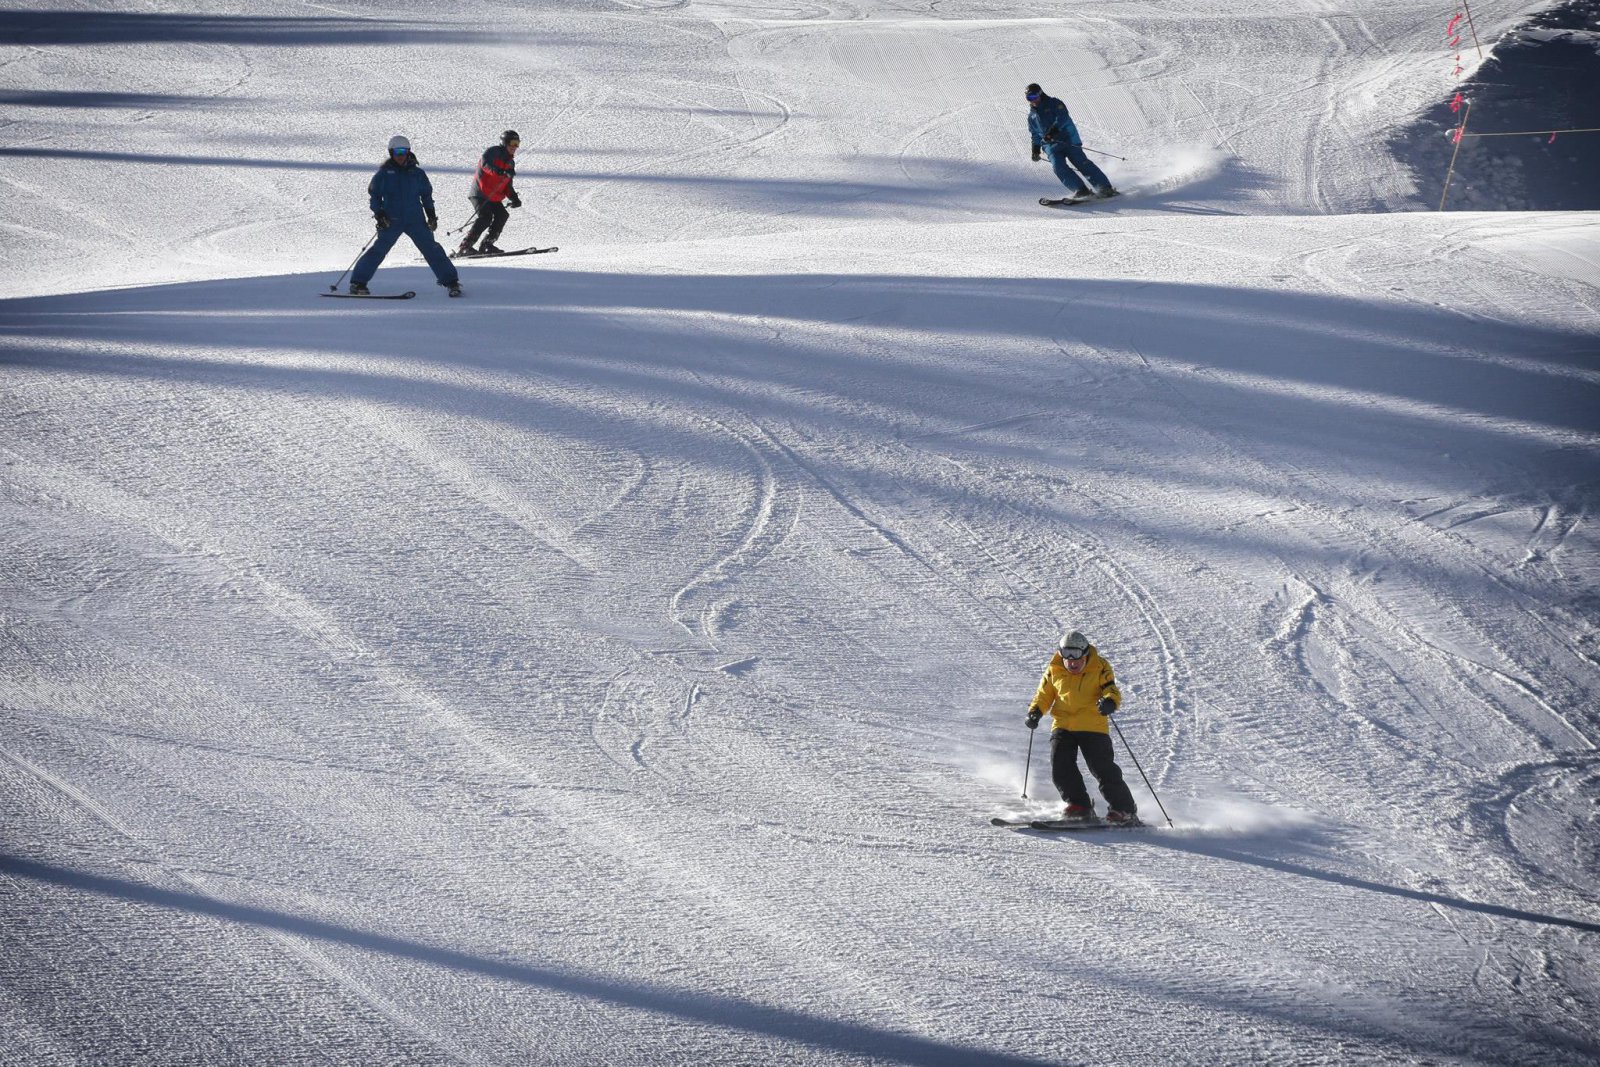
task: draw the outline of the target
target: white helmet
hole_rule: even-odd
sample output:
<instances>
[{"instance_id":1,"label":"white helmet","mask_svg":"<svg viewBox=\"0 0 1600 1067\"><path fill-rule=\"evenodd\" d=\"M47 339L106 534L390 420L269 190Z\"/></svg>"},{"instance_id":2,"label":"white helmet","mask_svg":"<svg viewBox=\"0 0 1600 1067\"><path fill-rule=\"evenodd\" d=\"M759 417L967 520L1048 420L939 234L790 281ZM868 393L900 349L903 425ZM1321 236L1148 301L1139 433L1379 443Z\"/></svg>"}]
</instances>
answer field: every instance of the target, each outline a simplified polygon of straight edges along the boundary
<instances>
[{"instance_id":1,"label":"white helmet","mask_svg":"<svg viewBox=\"0 0 1600 1067\"><path fill-rule=\"evenodd\" d=\"M1069 652L1072 658L1076 658L1084 654L1090 648L1090 643L1082 632L1074 630L1062 637L1058 648L1064 658L1069 658Z\"/></svg>"},{"instance_id":2,"label":"white helmet","mask_svg":"<svg viewBox=\"0 0 1600 1067\"><path fill-rule=\"evenodd\" d=\"M402 135L395 135L388 140L388 152L392 156L397 148L404 148L409 153L411 146L408 138Z\"/></svg>"}]
</instances>

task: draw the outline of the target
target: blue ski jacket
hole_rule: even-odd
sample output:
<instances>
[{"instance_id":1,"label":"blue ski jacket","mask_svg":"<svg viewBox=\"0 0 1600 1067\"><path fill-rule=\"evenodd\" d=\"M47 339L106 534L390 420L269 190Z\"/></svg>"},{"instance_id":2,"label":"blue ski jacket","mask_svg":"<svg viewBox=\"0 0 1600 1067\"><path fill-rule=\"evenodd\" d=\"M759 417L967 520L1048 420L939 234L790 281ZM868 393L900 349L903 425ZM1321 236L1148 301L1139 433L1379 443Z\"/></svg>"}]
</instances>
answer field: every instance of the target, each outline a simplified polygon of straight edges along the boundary
<instances>
[{"instance_id":1,"label":"blue ski jacket","mask_svg":"<svg viewBox=\"0 0 1600 1067\"><path fill-rule=\"evenodd\" d=\"M381 211L387 215L393 224L403 227L409 223L423 222L436 216L430 180L413 155L409 155L403 164L391 158L378 169L368 186L370 208L375 214Z\"/></svg>"},{"instance_id":2,"label":"blue ski jacket","mask_svg":"<svg viewBox=\"0 0 1600 1067\"><path fill-rule=\"evenodd\" d=\"M1037 104L1030 106L1028 119L1033 147L1039 148L1046 143L1063 140L1074 147L1081 147L1081 138L1066 106L1061 100L1047 95L1042 95Z\"/></svg>"}]
</instances>

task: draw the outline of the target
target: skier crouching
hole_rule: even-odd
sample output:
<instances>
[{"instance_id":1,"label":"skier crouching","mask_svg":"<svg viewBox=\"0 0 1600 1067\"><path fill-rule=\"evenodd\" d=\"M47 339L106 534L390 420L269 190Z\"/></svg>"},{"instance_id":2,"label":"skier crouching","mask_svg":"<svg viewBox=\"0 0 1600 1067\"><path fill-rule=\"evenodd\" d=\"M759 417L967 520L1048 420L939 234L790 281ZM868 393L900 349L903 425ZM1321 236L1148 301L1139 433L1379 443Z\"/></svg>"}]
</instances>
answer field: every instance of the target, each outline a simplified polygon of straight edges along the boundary
<instances>
[{"instance_id":1,"label":"skier crouching","mask_svg":"<svg viewBox=\"0 0 1600 1067\"><path fill-rule=\"evenodd\" d=\"M468 199L473 204L476 215L471 229L454 254L458 256L474 254L499 254L503 252L495 243L509 218L507 203L511 209L521 208L521 200L514 188L515 155L520 144L520 138L516 130L505 130L499 143L484 150ZM480 235L484 236L483 243L475 248Z\"/></svg>"},{"instance_id":2,"label":"skier crouching","mask_svg":"<svg viewBox=\"0 0 1600 1067\"><path fill-rule=\"evenodd\" d=\"M1101 198L1116 196L1117 191L1103 172L1085 155L1079 133L1066 106L1061 100L1045 94L1036 82L1025 87L1025 97L1029 104L1029 126L1032 143L1032 161L1040 161L1042 153L1048 155L1055 174L1074 200L1095 196ZM1087 187L1079 174L1089 182Z\"/></svg>"},{"instance_id":3,"label":"skier crouching","mask_svg":"<svg viewBox=\"0 0 1600 1067\"><path fill-rule=\"evenodd\" d=\"M1025 722L1030 730L1036 729L1046 710L1052 715L1051 754L1052 779L1066 804L1065 819L1088 821L1095 819L1093 804L1076 762L1080 751L1110 809L1106 820L1112 824L1139 825L1136 804L1114 756L1107 718L1118 709L1121 699L1112 668L1079 630L1066 634L1047 665Z\"/></svg>"},{"instance_id":4,"label":"skier crouching","mask_svg":"<svg viewBox=\"0 0 1600 1067\"><path fill-rule=\"evenodd\" d=\"M458 273L445 251L432 235L437 226L437 218L429 179L417 160L406 137L397 135L388 141L388 157L368 184L369 204L379 231L372 245L358 260L352 272L349 290L354 295L368 295L367 285L390 250L402 234L408 236L425 258L440 285L446 287L453 298L461 295Z\"/></svg>"}]
</instances>

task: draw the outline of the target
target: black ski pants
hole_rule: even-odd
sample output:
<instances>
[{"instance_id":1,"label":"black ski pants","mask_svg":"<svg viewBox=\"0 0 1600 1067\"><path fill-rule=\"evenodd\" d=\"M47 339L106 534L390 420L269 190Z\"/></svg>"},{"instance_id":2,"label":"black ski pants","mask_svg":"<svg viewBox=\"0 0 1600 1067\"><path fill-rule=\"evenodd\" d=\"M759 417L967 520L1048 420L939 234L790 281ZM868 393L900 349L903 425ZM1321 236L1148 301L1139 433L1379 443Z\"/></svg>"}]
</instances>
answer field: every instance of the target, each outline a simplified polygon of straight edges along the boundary
<instances>
[{"instance_id":1,"label":"black ski pants","mask_svg":"<svg viewBox=\"0 0 1600 1067\"><path fill-rule=\"evenodd\" d=\"M1103 796L1111 809L1131 814L1136 813L1135 801L1114 758L1113 744L1109 735L1096 732L1054 729L1051 736L1052 774L1053 782L1066 803L1092 807L1083 777L1078 768L1077 757L1081 753Z\"/></svg>"},{"instance_id":2,"label":"black ski pants","mask_svg":"<svg viewBox=\"0 0 1600 1067\"><path fill-rule=\"evenodd\" d=\"M509 218L509 211L503 204L492 201L482 196L468 197L475 207L476 215L472 226L464 242L469 245L476 245L479 236L483 234L489 243L495 243Z\"/></svg>"}]
</instances>

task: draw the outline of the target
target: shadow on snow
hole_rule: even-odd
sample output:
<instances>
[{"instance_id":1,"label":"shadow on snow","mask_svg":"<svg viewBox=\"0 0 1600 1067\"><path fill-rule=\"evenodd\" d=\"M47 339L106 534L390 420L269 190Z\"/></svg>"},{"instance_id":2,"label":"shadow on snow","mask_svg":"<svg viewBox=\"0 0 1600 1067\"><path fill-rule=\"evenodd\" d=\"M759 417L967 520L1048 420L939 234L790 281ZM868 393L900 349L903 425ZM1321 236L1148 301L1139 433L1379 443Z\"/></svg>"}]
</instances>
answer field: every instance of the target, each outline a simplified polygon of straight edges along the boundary
<instances>
[{"instance_id":1,"label":"shadow on snow","mask_svg":"<svg viewBox=\"0 0 1600 1067\"><path fill-rule=\"evenodd\" d=\"M276 910L226 901L197 892L166 889L0 853L0 871L13 877L136 904L175 910L415 961L489 979L541 988L735 1031L740 1031L851 1055L931 1067L980 1063L1007 1067L1040 1067L1044 1061L971 1048L714 994L681 992L661 986L610 980L554 967L488 958L395 935L368 931Z\"/></svg>"},{"instance_id":2,"label":"shadow on snow","mask_svg":"<svg viewBox=\"0 0 1600 1067\"><path fill-rule=\"evenodd\" d=\"M146 165L190 166L224 168L229 170L250 169L332 171L345 171L371 174L383 164L382 158L367 162L341 162L270 158L219 153L207 156L138 153L117 151L29 147L0 147L0 157L59 159ZM467 175L474 172L470 167L443 167L423 163L429 174Z\"/></svg>"},{"instance_id":3,"label":"shadow on snow","mask_svg":"<svg viewBox=\"0 0 1600 1067\"><path fill-rule=\"evenodd\" d=\"M288 47L499 42L510 32L503 28L474 29L455 23L421 20L319 16L265 17L260 16L103 11L91 13L43 9L19 9L0 12L0 43L35 46L170 43L210 43L240 46Z\"/></svg>"},{"instance_id":4,"label":"shadow on snow","mask_svg":"<svg viewBox=\"0 0 1600 1067\"><path fill-rule=\"evenodd\" d=\"M1319 868L1304 863L1244 850L1226 839L1214 840L1205 837L1155 833L1139 837L1137 843L1251 866L1346 887L1499 918L1600 934L1600 923L1470 900L1441 893L1404 887ZM1103 844L1114 843L1097 841L1092 843Z\"/></svg>"},{"instance_id":5,"label":"shadow on snow","mask_svg":"<svg viewBox=\"0 0 1600 1067\"><path fill-rule=\"evenodd\" d=\"M1579 330L1482 322L1442 309L1295 292L1141 281L834 275L623 275L468 267L468 301L438 309L431 275L410 267L385 271L379 285L418 288L424 299L380 308L315 298L323 284L306 277L216 282L0 302L0 363L63 374L197 384L381 404L505 424L593 447L643 453L707 468L748 462L705 421L673 413L734 410L753 420L1027 471L1034 481L1021 493L987 477L955 478L933 463L897 473L893 492L955 507L980 498L1092 530L1126 522L1075 499L1065 449L1128 485L1177 492L1281 494L1242 465L1198 461L1183 449L1145 448L1185 420L1231 431L1275 458L1310 455L1319 467L1368 472L1385 483L1411 484L1417 463L1491 457L1504 477L1588 485L1600 471L1594 436L1600 421L1593 338ZM884 489L882 471L850 452L835 452L823 465L771 440L776 460L829 487L870 495ZM1285 552L1259 524L1229 529L1196 521L1181 532L1201 550ZM1315 478L1298 488L1305 499L1343 510L1349 501ZM513 342L503 345L461 344L463 331ZM1458 581L1485 584L1490 577L1463 566Z\"/></svg>"}]
</instances>

